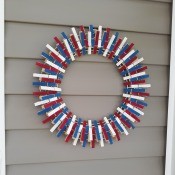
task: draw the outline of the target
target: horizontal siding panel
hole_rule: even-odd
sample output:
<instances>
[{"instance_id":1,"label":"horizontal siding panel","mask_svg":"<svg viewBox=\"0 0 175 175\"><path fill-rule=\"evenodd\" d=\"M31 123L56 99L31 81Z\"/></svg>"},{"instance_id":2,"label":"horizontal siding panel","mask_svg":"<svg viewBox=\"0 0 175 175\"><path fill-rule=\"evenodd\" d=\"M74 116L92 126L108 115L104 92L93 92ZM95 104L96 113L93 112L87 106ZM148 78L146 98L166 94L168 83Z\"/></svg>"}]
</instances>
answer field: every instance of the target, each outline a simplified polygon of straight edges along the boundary
<instances>
[{"instance_id":1,"label":"horizontal siding panel","mask_svg":"<svg viewBox=\"0 0 175 175\"><path fill-rule=\"evenodd\" d=\"M49 128L52 126L49 124L44 126L41 121L44 116L38 117L36 113L40 108L34 107L33 103L39 100L31 95L6 95L6 130L19 129L36 129ZM72 112L78 116L80 116L85 119L99 119L104 116L111 114L121 102L121 97L117 96L63 96L63 98L68 107ZM149 106L144 110L145 114L141 119L141 123L137 124L137 126L166 126L167 104L167 97L149 97L147 101ZM21 110L15 110L19 108Z\"/></svg>"},{"instance_id":2,"label":"horizontal siding panel","mask_svg":"<svg viewBox=\"0 0 175 175\"><path fill-rule=\"evenodd\" d=\"M126 0L119 0L115 1L111 0L106 1L104 0L91 0L87 1L75 0L70 4L69 0L60 1L56 0L47 1L37 0L31 0L30 2L26 0L7 0L5 3L5 19L8 21L16 21L27 22L40 23L62 25L76 25L78 26L82 24L86 25L93 24L96 26L100 24L105 27L109 26L114 29L144 32L159 33L170 34L170 29L171 17L170 19L171 11L171 4L167 3L163 3L148 1L144 1L132 0L134 1ZM77 7L83 7L78 9Z\"/></svg>"},{"instance_id":3,"label":"horizontal siding panel","mask_svg":"<svg viewBox=\"0 0 175 175\"><path fill-rule=\"evenodd\" d=\"M165 142L165 127L143 127L141 128L136 128L134 131L130 129L130 133L128 137L124 136L122 137L120 142L116 143L115 142L113 146L106 144L102 150L98 145L94 152L90 147L83 149L80 144L74 147L69 143L65 145L64 136L58 139L54 133L50 133L48 129L40 130L20 130L6 131L6 159L7 165L14 164L37 163L44 163L64 161L82 160L105 159L118 158L141 157L145 157L164 156Z\"/></svg>"},{"instance_id":4,"label":"horizontal siding panel","mask_svg":"<svg viewBox=\"0 0 175 175\"><path fill-rule=\"evenodd\" d=\"M68 34L72 33L71 32L70 27L42 25L34 24L18 23L6 22L6 34L5 47L6 45L5 55L6 57L19 58L41 58L40 53L45 49L45 45L48 43L54 46L53 39L54 36L58 36L62 38L60 35L61 32L64 31ZM170 35L162 35L150 34L130 32L121 32L121 36L127 36L129 42L135 43L135 47L139 50L141 54L145 59L145 64L169 65L169 57L170 39ZM101 56L94 56L84 56L78 60L82 61L109 62L109 60L105 59ZM25 44L25 47L22 46Z\"/></svg>"},{"instance_id":5,"label":"horizontal siding panel","mask_svg":"<svg viewBox=\"0 0 175 175\"><path fill-rule=\"evenodd\" d=\"M95 174L104 175L109 174L109 170L110 171L110 175L120 174L125 175L131 174L136 175L163 175L164 167L164 158L162 157L153 157L149 158L137 158L123 159L101 160L85 161L69 162L51 163L37 164L15 165L11 165L7 166L7 175L17 175L21 174L29 175L33 174L42 175L47 175L51 173L52 171L52 175L59 175L57 174L66 175L70 174L73 175L85 175L94 174L95 171L97 173Z\"/></svg>"},{"instance_id":6,"label":"horizontal siding panel","mask_svg":"<svg viewBox=\"0 0 175 175\"><path fill-rule=\"evenodd\" d=\"M83 95L118 95L122 94L122 78L117 71L115 64L109 63L75 62L68 68L62 83L61 87L63 90L62 94ZM6 94L32 94L32 91L37 90L37 88L32 87L32 82L37 80L32 77L33 72L39 72L38 68L36 68L35 63L36 60L27 59L23 60L19 59L6 59ZM169 66L157 66L149 65L147 72L150 76L149 82L152 84L152 87L149 89L151 96L167 96L168 92L168 82Z\"/></svg>"}]
</instances>

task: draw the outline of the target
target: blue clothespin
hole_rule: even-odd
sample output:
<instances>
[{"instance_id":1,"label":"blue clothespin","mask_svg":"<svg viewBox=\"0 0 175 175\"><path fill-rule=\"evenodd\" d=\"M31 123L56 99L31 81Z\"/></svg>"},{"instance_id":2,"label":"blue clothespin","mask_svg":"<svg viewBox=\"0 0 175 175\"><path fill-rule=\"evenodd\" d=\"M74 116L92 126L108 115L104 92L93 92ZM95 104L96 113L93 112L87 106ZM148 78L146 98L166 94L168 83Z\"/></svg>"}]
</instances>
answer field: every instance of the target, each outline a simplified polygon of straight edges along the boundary
<instances>
[{"instance_id":1,"label":"blue clothespin","mask_svg":"<svg viewBox=\"0 0 175 175\"><path fill-rule=\"evenodd\" d=\"M98 125L96 120L94 120L93 123L95 128L97 139L98 140L100 141L101 139L100 138L100 134L98 129Z\"/></svg>"},{"instance_id":2,"label":"blue clothespin","mask_svg":"<svg viewBox=\"0 0 175 175\"><path fill-rule=\"evenodd\" d=\"M82 147L85 147L88 141L88 135L89 127L90 126L86 125L85 130L85 134L83 142Z\"/></svg>"},{"instance_id":3,"label":"blue clothespin","mask_svg":"<svg viewBox=\"0 0 175 175\"><path fill-rule=\"evenodd\" d=\"M79 127L80 129L80 125L82 121L81 117L80 119L79 117L77 124L77 125L74 132L73 137L74 138L76 138L78 133Z\"/></svg>"}]
</instances>

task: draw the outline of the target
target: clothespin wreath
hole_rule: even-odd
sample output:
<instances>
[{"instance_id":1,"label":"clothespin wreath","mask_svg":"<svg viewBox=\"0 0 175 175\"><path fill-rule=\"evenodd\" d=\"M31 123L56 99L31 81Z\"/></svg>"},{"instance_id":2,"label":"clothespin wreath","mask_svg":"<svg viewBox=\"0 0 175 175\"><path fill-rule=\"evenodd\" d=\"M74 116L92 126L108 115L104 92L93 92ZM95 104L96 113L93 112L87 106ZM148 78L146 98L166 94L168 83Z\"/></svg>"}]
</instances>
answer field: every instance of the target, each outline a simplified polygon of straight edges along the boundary
<instances>
[{"instance_id":1,"label":"clothespin wreath","mask_svg":"<svg viewBox=\"0 0 175 175\"><path fill-rule=\"evenodd\" d=\"M32 84L40 88L38 92L33 92L33 95L39 97L39 101L34 103L35 106L41 106L41 109L38 113L38 115L46 115L42 122L45 123L51 122L53 125L49 132L56 132L56 136L59 137L64 134L65 136L65 142L71 142L75 146L79 141L84 148L89 144L91 148L95 148L95 144L98 143L103 148L105 143L113 144L115 138L118 142L120 139L120 135L123 134L128 135L128 129L135 128L134 123L140 122L140 118L144 115L143 108L148 105L144 100L150 94L145 91L152 85L146 83L146 79L150 76L145 71L147 66L140 65L143 60L143 56L140 59L138 55L139 51L135 49L133 43L128 43L126 37L120 37L118 31L114 34L110 34L110 28L102 29L102 25L95 29L93 25L90 25L88 31L85 30L84 26L80 26L78 34L77 31L73 26L71 29L73 33L68 36L62 31L62 38L54 37L56 46L45 45L49 52L42 52L41 55L44 59L44 62L36 62L36 65L41 68L41 73L34 73L33 77L40 79ZM84 120L74 114L69 110L61 97L62 90L59 86L63 78L65 72L67 68L75 59L84 55L90 55L93 54L98 54L110 60L117 66L118 70L124 81L123 98L121 104L113 113L108 116L104 116L100 121L95 120Z\"/></svg>"}]
</instances>

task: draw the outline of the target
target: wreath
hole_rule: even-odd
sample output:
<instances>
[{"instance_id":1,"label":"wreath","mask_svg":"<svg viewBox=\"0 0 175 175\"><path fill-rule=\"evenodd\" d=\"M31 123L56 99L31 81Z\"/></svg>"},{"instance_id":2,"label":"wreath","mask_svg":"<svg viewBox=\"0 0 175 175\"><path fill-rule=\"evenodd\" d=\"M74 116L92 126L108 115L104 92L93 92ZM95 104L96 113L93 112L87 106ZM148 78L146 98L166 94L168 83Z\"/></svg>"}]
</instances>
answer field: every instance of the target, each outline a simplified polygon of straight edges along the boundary
<instances>
[{"instance_id":1,"label":"wreath","mask_svg":"<svg viewBox=\"0 0 175 175\"><path fill-rule=\"evenodd\" d=\"M96 30L93 25L90 25L87 33L83 25L79 27L79 35L74 27L71 28L72 32L69 37L63 32L61 33L62 39L54 37L56 44L54 48L48 44L46 46L49 52L48 53L42 52L41 55L44 59L44 62L36 62L36 65L41 68L41 73L34 73L33 77L39 78L39 81L33 83L33 85L39 87L39 92L33 92L33 95L38 96L40 100L33 105L43 107L38 113L38 115L47 115L42 122L45 123L51 122L53 125L50 131L52 132L57 131L57 138L64 134L66 135L65 142L72 140L74 146L76 146L79 140L84 148L89 143L91 148L95 148L95 143L98 142L102 148L105 142L112 144L114 139L120 140L120 134L129 135L127 129L134 129L135 127L133 123L140 122L140 117L144 115L143 108L148 105L144 100L150 94L145 91L152 85L146 84L146 80L149 76L145 71L147 67L140 64L144 59L142 58L138 58L139 51L133 48L135 44L131 43L127 43L127 37L121 38L117 32L110 37L110 27L103 31L100 25ZM95 120L83 120L72 113L68 108L61 97L62 89L58 86L60 85L67 67L77 58L89 54L87 55L95 54L102 55L113 62L118 68L118 70L124 81L123 97L121 105L111 114L102 118L99 121Z\"/></svg>"}]
</instances>

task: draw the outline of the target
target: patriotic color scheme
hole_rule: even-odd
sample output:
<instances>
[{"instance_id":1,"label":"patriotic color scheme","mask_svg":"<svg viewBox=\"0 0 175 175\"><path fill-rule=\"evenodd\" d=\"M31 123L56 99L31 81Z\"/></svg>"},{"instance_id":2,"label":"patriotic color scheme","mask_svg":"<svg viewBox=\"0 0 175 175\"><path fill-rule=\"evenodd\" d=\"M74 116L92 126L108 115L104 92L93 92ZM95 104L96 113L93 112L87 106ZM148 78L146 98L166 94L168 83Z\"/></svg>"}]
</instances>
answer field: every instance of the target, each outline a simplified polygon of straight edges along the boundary
<instances>
[{"instance_id":1,"label":"patriotic color scheme","mask_svg":"<svg viewBox=\"0 0 175 175\"><path fill-rule=\"evenodd\" d=\"M138 57L139 51L135 49L133 43L128 43L126 37L122 38L120 37L118 31L114 34L110 34L110 28L102 29L102 25L95 29L93 25L90 25L87 32L83 26L79 27L78 34L75 28L71 28L72 32L68 37L63 31L61 39L57 37L54 37L55 42L55 46L46 45L48 52L42 52L41 55L44 59L44 62L36 62L36 65L41 68L41 73L34 73L33 77L40 79L32 83L33 85L39 87L39 92L33 92L34 95L39 97L39 101L33 104L36 106L41 106L42 109L38 112L38 115L46 115L42 122L45 123L51 122L53 125L50 130L50 132L55 132L57 137L65 135L65 142L70 142L75 146L79 141L84 148L90 143L90 147L94 148L97 142L103 148L105 142L112 144L114 139L120 141L120 135L123 134L128 135L128 129L135 128L134 123L140 122L140 117L144 115L143 108L148 105L144 100L150 94L145 91L152 85L146 83L146 79L150 76L145 71L147 67L140 64L144 59ZM82 56L87 55L96 54L103 56L112 61L117 67L119 72L123 78L124 84L123 97L121 104L113 113L108 116L104 116L99 121L93 120L84 120L73 114L62 100L61 95L62 90L59 86L63 78L65 72L70 63Z\"/></svg>"}]
</instances>

